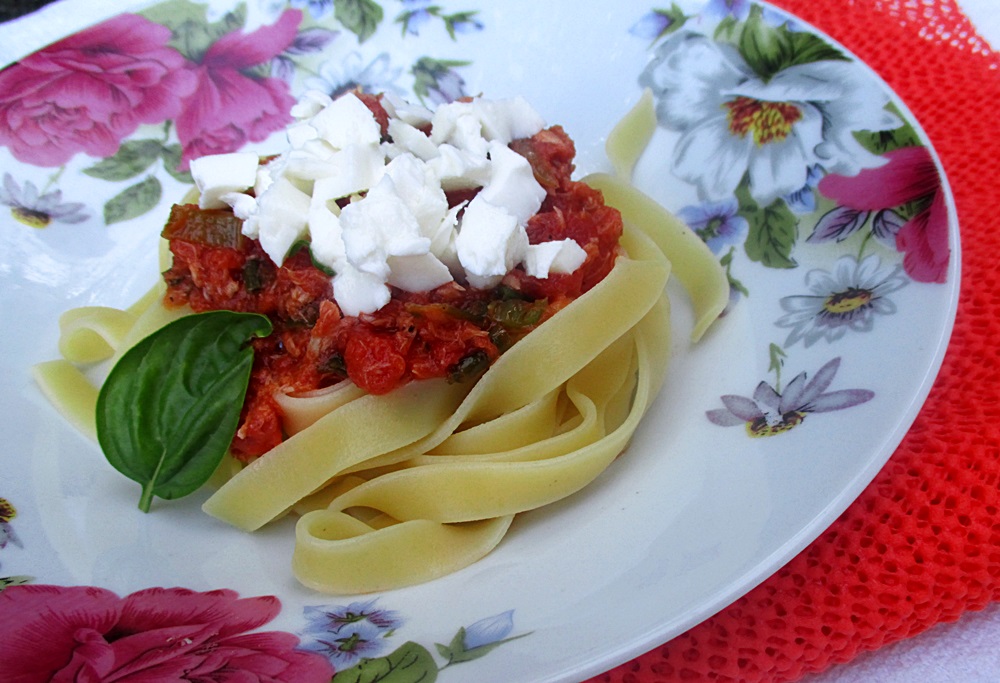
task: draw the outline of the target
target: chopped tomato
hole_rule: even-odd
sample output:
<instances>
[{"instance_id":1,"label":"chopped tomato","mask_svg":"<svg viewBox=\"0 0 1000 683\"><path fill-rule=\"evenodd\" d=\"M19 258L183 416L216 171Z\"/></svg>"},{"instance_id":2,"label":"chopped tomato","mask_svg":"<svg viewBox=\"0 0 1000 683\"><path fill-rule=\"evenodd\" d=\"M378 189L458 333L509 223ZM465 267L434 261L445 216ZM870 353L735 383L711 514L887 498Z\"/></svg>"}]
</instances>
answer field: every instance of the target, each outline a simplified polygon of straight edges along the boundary
<instances>
[{"instance_id":1,"label":"chopped tomato","mask_svg":"<svg viewBox=\"0 0 1000 683\"><path fill-rule=\"evenodd\" d=\"M407 348L412 340L407 334L376 331L362 325L348 340L344 353L345 362L349 377L359 386L364 387L376 394L386 393L401 384L407 369Z\"/></svg>"},{"instance_id":2,"label":"chopped tomato","mask_svg":"<svg viewBox=\"0 0 1000 683\"><path fill-rule=\"evenodd\" d=\"M514 150L526 158L531 165L536 179L547 191L563 188L571 182L571 175L574 169L575 145L560 125L542 131L531 137L513 141L510 146Z\"/></svg>"}]
</instances>

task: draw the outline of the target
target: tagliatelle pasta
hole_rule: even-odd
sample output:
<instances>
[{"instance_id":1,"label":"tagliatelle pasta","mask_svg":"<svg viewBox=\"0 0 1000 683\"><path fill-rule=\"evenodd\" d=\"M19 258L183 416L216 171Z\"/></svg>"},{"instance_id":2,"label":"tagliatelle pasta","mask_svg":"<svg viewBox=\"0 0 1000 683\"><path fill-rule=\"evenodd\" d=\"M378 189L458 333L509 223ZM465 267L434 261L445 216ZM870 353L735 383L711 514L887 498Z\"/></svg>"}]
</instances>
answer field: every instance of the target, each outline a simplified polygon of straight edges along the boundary
<instances>
[{"instance_id":1,"label":"tagliatelle pasta","mask_svg":"<svg viewBox=\"0 0 1000 683\"><path fill-rule=\"evenodd\" d=\"M663 382L669 359L669 304L665 287L672 268L690 293L697 320L693 336L699 337L725 306L729 290L719 264L703 243L656 204L618 177L594 176L588 180L622 213L625 225L621 254L607 277L504 352L474 384L437 379L413 381L383 395L368 394L348 380L319 391L277 396L288 438L246 466L226 459L211 482L219 487L203 506L207 513L249 532L291 512L299 515L292 565L296 578L309 587L329 593L365 593L423 582L455 571L483 557L500 542L516 513L541 507L575 493L599 476L624 450ZM34 375L45 393L83 432L93 435L93 407L98 391L79 367L117 354L186 311L164 308L159 285L128 311L102 308L75 309L62 318L61 360L37 366ZM630 170L635 162L617 155L616 167Z\"/></svg>"},{"instance_id":2,"label":"tagliatelle pasta","mask_svg":"<svg viewBox=\"0 0 1000 683\"><path fill-rule=\"evenodd\" d=\"M160 281L126 310L99 306L78 307L65 312L60 318L59 352L62 358L37 364L32 370L36 382L44 395L67 419L78 430L96 442L95 409L99 388L80 368L104 361L112 361L141 339L171 321L190 312L182 309L171 310L159 305L165 291L164 284ZM160 256L161 271L165 268L170 254L161 243Z\"/></svg>"},{"instance_id":3,"label":"tagliatelle pasta","mask_svg":"<svg viewBox=\"0 0 1000 683\"><path fill-rule=\"evenodd\" d=\"M643 251L646 260L623 259L608 278L575 303L562 311L504 354L466 395L467 386L434 380L412 383L384 396L363 395L342 405L245 468L206 503L206 511L244 529L253 530L270 521L338 474L357 471L362 462L381 468L392 467L433 449L464 425L482 423L518 411L557 389L644 317L662 295L668 272L667 263L655 246L635 234L633 251ZM299 420L296 406L289 405L288 419Z\"/></svg>"}]
</instances>

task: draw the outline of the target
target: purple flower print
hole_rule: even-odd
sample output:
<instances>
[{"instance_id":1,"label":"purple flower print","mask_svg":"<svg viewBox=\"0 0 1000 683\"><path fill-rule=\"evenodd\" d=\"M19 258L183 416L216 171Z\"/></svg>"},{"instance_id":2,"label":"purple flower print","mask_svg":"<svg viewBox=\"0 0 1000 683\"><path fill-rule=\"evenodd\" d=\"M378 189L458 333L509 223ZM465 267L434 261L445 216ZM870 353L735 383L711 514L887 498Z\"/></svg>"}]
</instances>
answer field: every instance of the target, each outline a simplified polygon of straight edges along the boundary
<instances>
[{"instance_id":1,"label":"purple flower print","mask_svg":"<svg viewBox=\"0 0 1000 683\"><path fill-rule=\"evenodd\" d=\"M716 202L708 202L700 205L683 207L677 215L704 241L713 253L720 254L726 247L738 244L747 233L749 228L749 222L738 214L737 202L735 198Z\"/></svg>"},{"instance_id":2,"label":"purple flower print","mask_svg":"<svg viewBox=\"0 0 1000 683\"><path fill-rule=\"evenodd\" d=\"M308 623L302 634L304 638L303 649L321 654L339 670L351 667L361 659L380 656L387 647L386 639L403 623L396 611L376 608L376 599L351 603L347 605L305 607L304 614Z\"/></svg>"},{"instance_id":3,"label":"purple flower print","mask_svg":"<svg viewBox=\"0 0 1000 683\"><path fill-rule=\"evenodd\" d=\"M415 77L414 91L422 101L429 101L436 105L449 103L467 95L465 88L465 82L461 75L456 71L456 67L466 66L468 62L448 60L439 60L425 57L418 60L411 71Z\"/></svg>"},{"instance_id":4,"label":"purple flower print","mask_svg":"<svg viewBox=\"0 0 1000 683\"><path fill-rule=\"evenodd\" d=\"M61 189L43 193L30 181L25 181L22 186L16 182L11 174L5 172L0 192L0 205L10 206L11 215L19 222L34 228L45 228L53 222L76 224L86 221L89 217L84 204L76 202L63 202Z\"/></svg>"},{"instance_id":5,"label":"purple flower print","mask_svg":"<svg viewBox=\"0 0 1000 683\"><path fill-rule=\"evenodd\" d=\"M477 621L464 629L464 647L469 650L499 643L509 635L513 629L513 619L514 609Z\"/></svg>"},{"instance_id":6,"label":"purple flower print","mask_svg":"<svg viewBox=\"0 0 1000 683\"><path fill-rule=\"evenodd\" d=\"M718 426L731 426L744 425L748 434L753 437L773 436L787 431L801 424L808 414L835 411L865 403L874 397L874 392L862 389L851 389L827 392L839 368L841 358L837 357L828 362L809 380L806 372L798 373L782 392L763 381L758 385L752 397L725 395L720 398L725 408L709 410L706 414L709 420Z\"/></svg>"},{"instance_id":7,"label":"purple flower print","mask_svg":"<svg viewBox=\"0 0 1000 683\"><path fill-rule=\"evenodd\" d=\"M704 11L707 16L722 18L729 17L741 21L746 20L749 16L751 4L751 0L710 0Z\"/></svg>"},{"instance_id":8,"label":"purple flower print","mask_svg":"<svg viewBox=\"0 0 1000 683\"><path fill-rule=\"evenodd\" d=\"M333 13L334 9L334 0L289 0L289 5L294 8L301 9L308 9L311 16L315 19L321 19Z\"/></svg>"}]
</instances>

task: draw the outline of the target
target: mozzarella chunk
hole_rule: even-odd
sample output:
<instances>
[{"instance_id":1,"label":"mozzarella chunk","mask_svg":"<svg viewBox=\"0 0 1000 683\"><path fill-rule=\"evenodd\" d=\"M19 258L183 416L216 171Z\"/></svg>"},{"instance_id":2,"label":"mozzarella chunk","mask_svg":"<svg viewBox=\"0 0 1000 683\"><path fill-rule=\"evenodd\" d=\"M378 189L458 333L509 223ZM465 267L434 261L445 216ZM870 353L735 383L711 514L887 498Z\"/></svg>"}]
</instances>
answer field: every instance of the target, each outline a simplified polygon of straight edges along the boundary
<instances>
[{"instance_id":1,"label":"mozzarella chunk","mask_svg":"<svg viewBox=\"0 0 1000 683\"><path fill-rule=\"evenodd\" d=\"M491 163L491 175L489 181L480 193L484 200L495 206L502 207L516 218L519 224L525 225L530 217L537 213L546 195L546 191L537 181L528 160L512 150L504 144L492 141L489 148Z\"/></svg>"},{"instance_id":2,"label":"mozzarella chunk","mask_svg":"<svg viewBox=\"0 0 1000 683\"><path fill-rule=\"evenodd\" d=\"M431 238L431 245L430 252L446 265L454 278L463 276L463 271L457 254L458 214L464 209L468 202L462 202L451 208Z\"/></svg>"},{"instance_id":3,"label":"mozzarella chunk","mask_svg":"<svg viewBox=\"0 0 1000 683\"><path fill-rule=\"evenodd\" d=\"M327 93L315 89L311 89L304 92L290 110L291 115L300 121L314 116L324 109L332 104L333 100Z\"/></svg>"},{"instance_id":4,"label":"mozzarella chunk","mask_svg":"<svg viewBox=\"0 0 1000 683\"><path fill-rule=\"evenodd\" d=\"M461 148L476 151L481 144L477 140L497 141L505 145L516 139L532 136L544 128L544 120L522 97L491 101L478 99L467 102L460 101L440 106L432 118L432 140L439 143L449 142Z\"/></svg>"},{"instance_id":5,"label":"mozzarella chunk","mask_svg":"<svg viewBox=\"0 0 1000 683\"><path fill-rule=\"evenodd\" d=\"M379 277L384 282L389 277L390 269L386 259L390 256L401 256L428 253L431 240L421 234L418 222L403 200L396 194L395 185L390 177L384 176L378 184L369 190L364 198L345 207L340 216L346 255L353 266L359 270Z\"/></svg>"},{"instance_id":6,"label":"mozzarella chunk","mask_svg":"<svg viewBox=\"0 0 1000 683\"><path fill-rule=\"evenodd\" d=\"M428 161L428 165L438 178L442 188L446 190L469 189L481 187L489 181L491 173L490 160L484 155L477 155L460 149L446 142L438 147L438 156Z\"/></svg>"},{"instance_id":7,"label":"mozzarella chunk","mask_svg":"<svg viewBox=\"0 0 1000 683\"><path fill-rule=\"evenodd\" d=\"M430 126L433 116L433 112L418 103L411 103L392 93L386 92L383 96L382 104L391 118L398 119L415 127Z\"/></svg>"},{"instance_id":8,"label":"mozzarella chunk","mask_svg":"<svg viewBox=\"0 0 1000 683\"><path fill-rule=\"evenodd\" d=\"M391 271L387 283L408 292L423 292L431 290L453 280L450 270L444 263L431 253L425 253L416 255L400 256L392 256L387 259Z\"/></svg>"},{"instance_id":9,"label":"mozzarella chunk","mask_svg":"<svg viewBox=\"0 0 1000 683\"><path fill-rule=\"evenodd\" d=\"M383 280L369 273L363 272L348 265L336 274L333 279L334 298L344 315L349 316L356 316L378 310L387 304L391 298L391 292Z\"/></svg>"},{"instance_id":10,"label":"mozzarella chunk","mask_svg":"<svg viewBox=\"0 0 1000 683\"><path fill-rule=\"evenodd\" d=\"M523 226L519 224L515 216L477 196L467 206L462 217L456 241L456 248L459 260L466 273L468 283L474 287L484 289L496 286L507 272L523 259L529 241Z\"/></svg>"},{"instance_id":11,"label":"mozzarella chunk","mask_svg":"<svg viewBox=\"0 0 1000 683\"><path fill-rule=\"evenodd\" d=\"M215 209L224 208L228 205L221 197L226 194L245 191L255 183L259 159L256 154L243 152L206 156L191 161L190 166L191 175L200 194L199 207L203 209Z\"/></svg>"},{"instance_id":12,"label":"mozzarella chunk","mask_svg":"<svg viewBox=\"0 0 1000 683\"><path fill-rule=\"evenodd\" d=\"M305 120L289 125L286 131L286 136L290 146L293 149L299 149L303 147L308 143L319 139L319 134L315 127Z\"/></svg>"},{"instance_id":13,"label":"mozzarella chunk","mask_svg":"<svg viewBox=\"0 0 1000 683\"><path fill-rule=\"evenodd\" d=\"M282 175L286 162L285 156L281 155L272 159L268 163L258 167L254 186L254 193L258 198L264 194L274 181L274 179Z\"/></svg>"},{"instance_id":14,"label":"mozzarella chunk","mask_svg":"<svg viewBox=\"0 0 1000 683\"><path fill-rule=\"evenodd\" d=\"M341 149L352 144L379 144L381 137L381 129L370 109L358 98L349 93L340 97L310 118L309 122L316 130L319 137L336 149Z\"/></svg>"},{"instance_id":15,"label":"mozzarella chunk","mask_svg":"<svg viewBox=\"0 0 1000 683\"><path fill-rule=\"evenodd\" d=\"M299 181L314 181L318 179L327 177L337 171L337 166L332 162L331 157L323 157L300 149L291 151L288 156L285 172L286 177L295 179Z\"/></svg>"},{"instance_id":16,"label":"mozzarella chunk","mask_svg":"<svg viewBox=\"0 0 1000 683\"><path fill-rule=\"evenodd\" d=\"M393 118L389 120L388 133L397 149L401 152L408 152L425 161L435 158L439 154L437 145L423 132L419 129L399 119Z\"/></svg>"},{"instance_id":17,"label":"mozzarella chunk","mask_svg":"<svg viewBox=\"0 0 1000 683\"><path fill-rule=\"evenodd\" d=\"M573 272L587 255L572 239L529 246L525 227L547 194L535 178L529 162L507 146L513 140L532 136L545 126L543 119L521 98L491 101L479 99L442 105L434 112L386 93L381 102L389 117L387 141L382 141L382 130L372 110L354 93L334 99L320 91L307 91L292 109L293 123L287 128L288 150L260 166L255 153L217 155L192 162L191 170L199 189L203 208L230 206L243 223L243 234L259 240L265 252L279 267L294 243L308 238L313 260L333 271L334 298L346 316L375 312L390 300L390 286L411 292L426 292L455 279L477 288L495 287L510 270L522 263L529 275L544 278L550 274ZM449 208L448 190L478 190L474 198Z\"/></svg>"},{"instance_id":18,"label":"mozzarella chunk","mask_svg":"<svg viewBox=\"0 0 1000 683\"><path fill-rule=\"evenodd\" d=\"M245 221L252 216L256 216L257 212L257 203L255 198L247 194L240 192L229 192L221 196L222 201L231 207L235 216Z\"/></svg>"},{"instance_id":19,"label":"mozzarella chunk","mask_svg":"<svg viewBox=\"0 0 1000 683\"><path fill-rule=\"evenodd\" d=\"M544 242L527 246L524 261L525 270L529 276L543 279L554 273L565 274L574 272L586 259L587 253L578 243L571 239Z\"/></svg>"},{"instance_id":20,"label":"mozzarella chunk","mask_svg":"<svg viewBox=\"0 0 1000 683\"><path fill-rule=\"evenodd\" d=\"M508 143L514 140L531 137L545 128L545 120L521 95L513 98L494 102L494 106L502 109L506 126L506 142ZM500 137L495 138L504 141Z\"/></svg>"},{"instance_id":21,"label":"mozzarella chunk","mask_svg":"<svg viewBox=\"0 0 1000 683\"><path fill-rule=\"evenodd\" d=\"M310 196L296 187L286 177L279 177L257 201L258 207L256 216L258 228L258 238L263 249L275 264L281 265L291 246L305 236L308 216L311 200Z\"/></svg>"},{"instance_id":22,"label":"mozzarella chunk","mask_svg":"<svg viewBox=\"0 0 1000 683\"><path fill-rule=\"evenodd\" d=\"M371 144L348 145L334 154L330 162L328 175L316 179L312 193L321 195L326 199L339 199L365 191L377 184L385 172L385 162L379 146Z\"/></svg>"},{"instance_id":23,"label":"mozzarella chunk","mask_svg":"<svg viewBox=\"0 0 1000 683\"><path fill-rule=\"evenodd\" d=\"M422 161L411 155L401 155L385 166L385 175L392 179L394 191L417 220L421 234L432 238L449 210L446 196L432 171Z\"/></svg>"},{"instance_id":24,"label":"mozzarella chunk","mask_svg":"<svg viewBox=\"0 0 1000 683\"><path fill-rule=\"evenodd\" d=\"M314 194L311 200L308 217L308 228L310 236L310 248L313 258L321 264L331 269L335 272L339 272L346 267L347 261L342 229L338 214L331 210L328 202Z\"/></svg>"}]
</instances>

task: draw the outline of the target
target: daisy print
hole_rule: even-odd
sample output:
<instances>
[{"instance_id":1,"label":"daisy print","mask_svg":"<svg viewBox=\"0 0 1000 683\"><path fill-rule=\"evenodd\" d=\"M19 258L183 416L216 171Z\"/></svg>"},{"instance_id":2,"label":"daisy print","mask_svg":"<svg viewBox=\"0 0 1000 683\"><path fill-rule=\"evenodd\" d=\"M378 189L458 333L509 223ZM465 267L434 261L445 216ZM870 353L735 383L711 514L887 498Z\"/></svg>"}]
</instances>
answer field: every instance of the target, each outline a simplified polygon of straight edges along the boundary
<instances>
[{"instance_id":1,"label":"daisy print","mask_svg":"<svg viewBox=\"0 0 1000 683\"><path fill-rule=\"evenodd\" d=\"M751 396L725 395L720 397L724 407L707 411L706 416L714 424L721 426L744 426L748 435L755 438L774 436L788 431L801 425L810 414L835 411L857 406L874 398L874 392L864 389L848 389L828 391L840 367L841 359L837 357L827 362L810 378L807 372L798 373L782 390L779 377L774 386L764 381L760 382Z\"/></svg>"},{"instance_id":2,"label":"daisy print","mask_svg":"<svg viewBox=\"0 0 1000 683\"><path fill-rule=\"evenodd\" d=\"M853 256L840 257L832 270L814 269L806 274L806 285L811 293L782 297L779 303L785 312L774 324L780 328L790 330L783 346L788 347L801 342L808 348L821 339L834 342L844 337L848 332L860 333L872 331L877 318L896 313L897 307L890 296L909 282L901 266L883 266L879 257L873 254L860 260Z\"/></svg>"},{"instance_id":3,"label":"daisy print","mask_svg":"<svg viewBox=\"0 0 1000 683\"><path fill-rule=\"evenodd\" d=\"M16 510L12 504L4 498L0 497L0 550L4 549L8 544L18 547L23 547L20 541L14 531L12 521L16 516Z\"/></svg>"},{"instance_id":4,"label":"daisy print","mask_svg":"<svg viewBox=\"0 0 1000 683\"><path fill-rule=\"evenodd\" d=\"M63 201L61 190L41 191L30 180L19 184L10 173L5 173L0 191L0 204L9 207L11 216L24 225L39 229L47 227L53 223L79 224L89 219L90 215L83 203Z\"/></svg>"},{"instance_id":5,"label":"daisy print","mask_svg":"<svg viewBox=\"0 0 1000 683\"><path fill-rule=\"evenodd\" d=\"M390 92L401 96L405 92L398 82L402 73L402 68L394 65L389 54L383 52L370 59L366 59L358 51L353 51L342 58L328 60L321 64L317 76L305 79L305 85L307 89L323 92L335 98L340 95L358 89L368 92Z\"/></svg>"}]
</instances>

